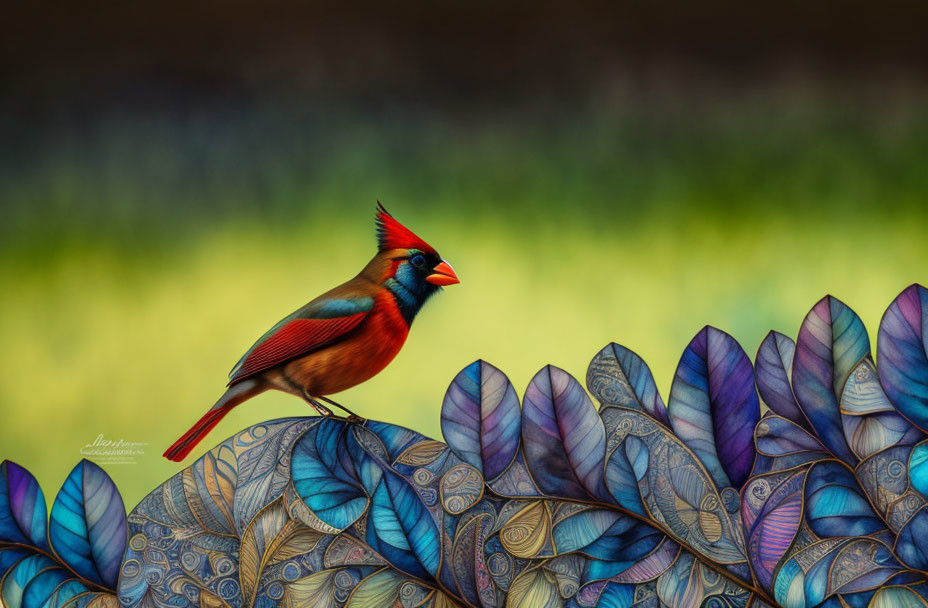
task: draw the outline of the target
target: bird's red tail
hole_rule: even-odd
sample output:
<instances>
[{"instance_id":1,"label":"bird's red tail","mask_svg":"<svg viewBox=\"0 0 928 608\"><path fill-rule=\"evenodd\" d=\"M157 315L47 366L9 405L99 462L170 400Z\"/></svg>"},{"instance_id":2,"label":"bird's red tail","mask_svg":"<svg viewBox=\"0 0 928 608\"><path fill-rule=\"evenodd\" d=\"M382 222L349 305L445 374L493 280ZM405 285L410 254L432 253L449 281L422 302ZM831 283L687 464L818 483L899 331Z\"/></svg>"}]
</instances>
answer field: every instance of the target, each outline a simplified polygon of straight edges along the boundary
<instances>
[{"instance_id":1,"label":"bird's red tail","mask_svg":"<svg viewBox=\"0 0 928 608\"><path fill-rule=\"evenodd\" d=\"M230 387L210 410L170 447L162 455L169 460L177 462L183 461L205 436L221 421L223 417L237 405L263 391L267 388L256 380L246 380Z\"/></svg>"}]
</instances>

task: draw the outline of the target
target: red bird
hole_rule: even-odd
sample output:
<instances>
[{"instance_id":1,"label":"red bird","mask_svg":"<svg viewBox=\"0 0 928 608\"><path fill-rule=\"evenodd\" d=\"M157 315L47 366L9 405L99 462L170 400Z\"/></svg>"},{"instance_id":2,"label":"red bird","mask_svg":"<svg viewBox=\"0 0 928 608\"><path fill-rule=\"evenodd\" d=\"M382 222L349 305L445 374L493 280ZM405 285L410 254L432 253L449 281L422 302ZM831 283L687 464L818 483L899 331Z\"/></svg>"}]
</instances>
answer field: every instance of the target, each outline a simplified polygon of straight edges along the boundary
<instances>
[{"instance_id":1,"label":"red bird","mask_svg":"<svg viewBox=\"0 0 928 608\"><path fill-rule=\"evenodd\" d=\"M353 420L361 419L327 397L366 381L384 369L400 351L407 337L411 323L427 299L441 287L459 282L453 269L432 247L401 224L378 203L377 224L378 252L356 277L316 298L275 325L251 347L231 371L227 390L204 416L163 454L171 461L182 461L213 427L235 406L269 389L276 389L303 397L320 415L333 416L332 412L322 401L346 411Z\"/></svg>"}]
</instances>

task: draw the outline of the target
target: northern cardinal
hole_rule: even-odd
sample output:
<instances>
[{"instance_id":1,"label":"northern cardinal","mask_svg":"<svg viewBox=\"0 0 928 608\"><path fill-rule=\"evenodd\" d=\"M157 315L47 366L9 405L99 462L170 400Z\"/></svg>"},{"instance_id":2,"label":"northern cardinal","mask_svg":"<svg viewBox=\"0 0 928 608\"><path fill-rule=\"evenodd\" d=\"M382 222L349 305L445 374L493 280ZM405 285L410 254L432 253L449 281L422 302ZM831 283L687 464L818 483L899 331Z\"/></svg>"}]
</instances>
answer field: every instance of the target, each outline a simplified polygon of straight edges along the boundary
<instances>
[{"instance_id":1,"label":"northern cardinal","mask_svg":"<svg viewBox=\"0 0 928 608\"><path fill-rule=\"evenodd\" d=\"M345 409L352 419L360 418L327 397L366 381L384 369L398 353L406 340L411 323L425 302L441 287L460 282L454 271L433 248L394 218L379 203L376 217L378 252L356 277L316 298L275 325L250 348L231 371L227 390L204 416L163 454L169 460L181 462L217 423L235 406L269 389L276 389L303 397L320 415L333 416L333 412L320 401Z\"/></svg>"}]
</instances>

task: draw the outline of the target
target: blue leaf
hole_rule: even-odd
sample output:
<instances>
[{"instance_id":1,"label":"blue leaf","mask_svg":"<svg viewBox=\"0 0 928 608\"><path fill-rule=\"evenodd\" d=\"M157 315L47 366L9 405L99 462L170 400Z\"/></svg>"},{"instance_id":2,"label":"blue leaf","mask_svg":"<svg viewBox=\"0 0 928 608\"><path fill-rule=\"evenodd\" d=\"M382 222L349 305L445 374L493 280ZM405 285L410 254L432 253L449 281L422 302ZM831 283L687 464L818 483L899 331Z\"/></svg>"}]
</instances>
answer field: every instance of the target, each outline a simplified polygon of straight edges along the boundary
<instances>
[{"instance_id":1,"label":"blue leaf","mask_svg":"<svg viewBox=\"0 0 928 608\"><path fill-rule=\"evenodd\" d=\"M487 480L492 481L505 471L513 461L518 450L521 431L521 415L518 396L505 374L490 364L480 360L469 365L456 376L449 387L443 402L441 414L441 428L446 441L453 452L462 460L477 468Z\"/></svg>"},{"instance_id":2,"label":"blue leaf","mask_svg":"<svg viewBox=\"0 0 928 608\"><path fill-rule=\"evenodd\" d=\"M18 608L22 607L23 596L27 586L43 571L57 567L56 563L51 559L43 555L35 553L20 561L8 571L2 580L0 591L1 604L7 608Z\"/></svg>"},{"instance_id":3,"label":"blue leaf","mask_svg":"<svg viewBox=\"0 0 928 608\"><path fill-rule=\"evenodd\" d=\"M605 347L594 357L589 366L587 374L587 388L604 405L615 405L640 410L664 424L669 426L669 420L666 408L657 388L650 370L646 363L634 352L616 343L611 343Z\"/></svg>"},{"instance_id":4,"label":"blue leaf","mask_svg":"<svg viewBox=\"0 0 928 608\"><path fill-rule=\"evenodd\" d=\"M604 589L597 604L598 608L630 608L634 605L635 599L635 586L628 584L608 583Z\"/></svg>"},{"instance_id":5,"label":"blue leaf","mask_svg":"<svg viewBox=\"0 0 928 608\"><path fill-rule=\"evenodd\" d=\"M857 464L857 459L846 442L842 424L839 403L846 382L851 372L863 358L870 354L869 340L864 325L854 312L840 301L830 296L826 296L816 304L806 317L801 327L794 358L792 379L793 391L807 418L821 441L833 454L851 465Z\"/></svg>"},{"instance_id":6,"label":"blue leaf","mask_svg":"<svg viewBox=\"0 0 928 608\"><path fill-rule=\"evenodd\" d=\"M760 415L751 362L738 343L725 332L707 326L696 335L685 350L676 371L670 394L669 416L674 432L697 456L709 472L719 490L731 486L740 489L750 473L755 457L753 434Z\"/></svg>"},{"instance_id":7,"label":"blue leaf","mask_svg":"<svg viewBox=\"0 0 928 608\"><path fill-rule=\"evenodd\" d=\"M42 608L51 597L58 586L68 580L77 581L74 576L61 568L49 568L41 572L28 583L24 589L22 600L22 608Z\"/></svg>"},{"instance_id":8,"label":"blue leaf","mask_svg":"<svg viewBox=\"0 0 928 608\"><path fill-rule=\"evenodd\" d=\"M5 541L24 544L39 548L47 552L49 549L46 536L47 510L44 494L35 478L24 468L11 461L4 461L0 466L0 541Z\"/></svg>"},{"instance_id":9,"label":"blue leaf","mask_svg":"<svg viewBox=\"0 0 928 608\"><path fill-rule=\"evenodd\" d=\"M904 527L899 531L894 549L901 561L911 568L924 571L928 569L928 530L928 507L922 506L906 523Z\"/></svg>"},{"instance_id":10,"label":"blue leaf","mask_svg":"<svg viewBox=\"0 0 928 608\"><path fill-rule=\"evenodd\" d=\"M928 289L918 284L913 284L904 290L891 304L882 318L878 334L879 378L887 395L900 413L923 430L928 430Z\"/></svg>"},{"instance_id":11,"label":"blue leaf","mask_svg":"<svg viewBox=\"0 0 928 608\"><path fill-rule=\"evenodd\" d=\"M368 498L355 472L355 465L349 452L347 439L350 426L337 420L324 419L308 430L294 444L290 466L293 486L299 496L316 517L336 531L342 531L356 521L367 508Z\"/></svg>"},{"instance_id":12,"label":"blue leaf","mask_svg":"<svg viewBox=\"0 0 928 608\"><path fill-rule=\"evenodd\" d=\"M617 503L624 508L644 517L648 516L641 498L639 484L648 472L649 452L643 441L636 436L629 436L610 453L606 463L605 474L605 485Z\"/></svg>"},{"instance_id":13,"label":"blue leaf","mask_svg":"<svg viewBox=\"0 0 928 608\"><path fill-rule=\"evenodd\" d=\"M441 557L441 540L437 526L417 493L402 477L385 468L380 484L373 494L367 531L367 542L395 566L405 572L418 577L435 576Z\"/></svg>"},{"instance_id":14,"label":"blue leaf","mask_svg":"<svg viewBox=\"0 0 928 608\"><path fill-rule=\"evenodd\" d=\"M85 579L111 589L115 589L122 558L127 544L127 524L125 508L121 497L110 477L98 466L85 458L74 468L65 481L54 502L49 527L49 538L56 553L72 570Z\"/></svg>"},{"instance_id":15,"label":"blue leaf","mask_svg":"<svg viewBox=\"0 0 928 608\"><path fill-rule=\"evenodd\" d=\"M536 482L542 491L553 496L583 499L609 499L603 480L603 468L605 453L605 432L603 424L587 394L579 383L565 371L549 365L536 374L527 388L523 402L522 442L527 462Z\"/></svg>"},{"instance_id":16,"label":"blue leaf","mask_svg":"<svg viewBox=\"0 0 928 608\"><path fill-rule=\"evenodd\" d=\"M811 529L821 538L853 536L863 536L887 529L886 525L876 514L860 487L853 473L845 465L833 460L813 464L806 478L804 507L806 511L806 519Z\"/></svg>"}]
</instances>

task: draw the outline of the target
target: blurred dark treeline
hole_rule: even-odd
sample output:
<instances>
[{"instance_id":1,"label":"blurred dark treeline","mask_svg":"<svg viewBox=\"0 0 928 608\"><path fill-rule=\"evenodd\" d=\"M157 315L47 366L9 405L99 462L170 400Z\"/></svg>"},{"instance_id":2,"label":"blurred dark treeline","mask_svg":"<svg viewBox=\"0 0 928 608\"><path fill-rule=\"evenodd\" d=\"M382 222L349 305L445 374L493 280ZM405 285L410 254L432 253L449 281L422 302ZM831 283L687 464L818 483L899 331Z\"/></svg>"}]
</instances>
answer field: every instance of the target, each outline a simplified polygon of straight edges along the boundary
<instances>
[{"instance_id":1,"label":"blurred dark treeline","mask_svg":"<svg viewBox=\"0 0 928 608\"><path fill-rule=\"evenodd\" d=\"M669 85L681 78L681 87L696 87L705 79L741 86L764 82L784 71L801 72L811 79L841 85L869 80L900 79L924 83L928 68L924 31L928 18L928 3L890 0L879 2L785 1L776 3L651 1L601 2L591 0L496 3L487 1L391 2L178 1L123 3L94 0L87 2L15 3L5 6L0 24L0 92L5 113L40 121L58 113L92 114L127 105L155 105L162 108L199 102L245 103L256 97L300 94L372 108L403 103L485 111L484 105L585 101L618 79L630 88Z\"/></svg>"},{"instance_id":2,"label":"blurred dark treeline","mask_svg":"<svg viewBox=\"0 0 928 608\"><path fill-rule=\"evenodd\" d=\"M922 217L928 149L928 58L924 41L928 2L880 1L743 3L731 1L531 2L319 2L214 0L137 3L90 0L86 2L15 3L4 7L0 23L0 253L34 261L68 247L112 244L127 252L148 243L157 248L240 222L268 228L340 216L349 205L365 212L377 198L454 214L464 208L486 219L586 222L599 230L608 210L626 226L639 218L741 215L879 213L882 200Z\"/></svg>"}]
</instances>

